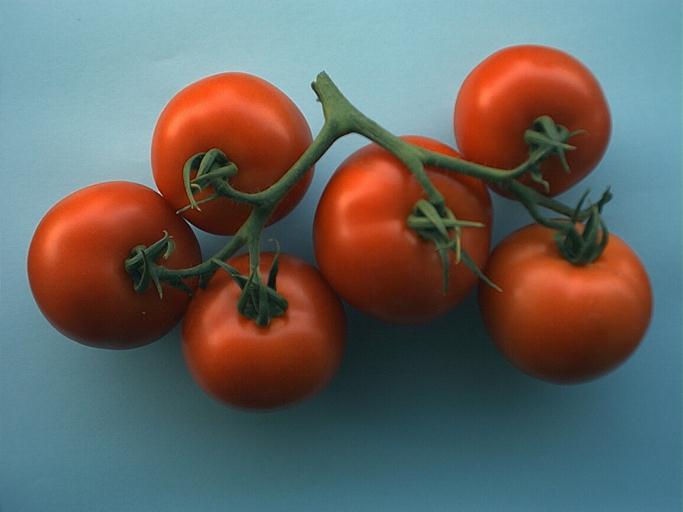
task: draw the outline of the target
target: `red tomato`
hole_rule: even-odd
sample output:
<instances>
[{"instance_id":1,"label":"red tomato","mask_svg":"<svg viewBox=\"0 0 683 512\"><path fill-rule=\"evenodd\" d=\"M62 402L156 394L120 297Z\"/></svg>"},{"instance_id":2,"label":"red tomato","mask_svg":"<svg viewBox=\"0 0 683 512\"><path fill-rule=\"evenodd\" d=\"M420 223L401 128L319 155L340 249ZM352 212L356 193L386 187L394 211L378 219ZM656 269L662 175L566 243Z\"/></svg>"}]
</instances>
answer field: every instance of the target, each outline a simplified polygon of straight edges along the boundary
<instances>
[{"instance_id":1,"label":"red tomato","mask_svg":"<svg viewBox=\"0 0 683 512\"><path fill-rule=\"evenodd\" d=\"M524 133L539 116L548 115L571 131L582 129L587 133L575 135L568 141L577 148L566 153L571 173L565 173L558 158L553 155L541 164L542 175L550 183L549 194L554 195L561 193L583 178L598 164L606 149L610 137L611 121L608 106L599 84L590 71L575 58L559 50L542 46L524 45L500 50L483 61L466 78L460 90L455 104L454 127L457 144L466 159L486 165L507 169L512 168L523 162L528 156L528 147L524 140Z\"/></svg>"},{"instance_id":2,"label":"red tomato","mask_svg":"<svg viewBox=\"0 0 683 512\"><path fill-rule=\"evenodd\" d=\"M318 391L332 378L341 361L345 334L345 316L339 300L315 268L291 256L280 255L277 291L287 299L289 306L284 316L274 318L266 328L239 314L237 305L241 290L224 270L218 270L204 290L200 290L192 301L183 323L183 345L186 362L197 383L210 395L227 404L244 408L273 408L296 402ZM248 256L244 255L228 261L242 273L247 274L249 266ZM261 274L266 277L273 260L273 254L265 253L261 257Z\"/></svg>"},{"instance_id":3,"label":"red tomato","mask_svg":"<svg viewBox=\"0 0 683 512\"><path fill-rule=\"evenodd\" d=\"M399 160L379 146L372 144L361 149L347 159L335 173L322 194L314 220L314 241L316 258L322 273L335 290L349 303L360 310L390 322L425 322L445 312L461 301L477 282L477 277L462 263L457 265L452 257L447 293L443 292L442 266L434 244L421 238L406 222L416 202L425 196L421 186ZM447 205L459 220L479 221L485 224L485 228L463 228L462 246L480 267L485 264L489 248L492 217L490 197L484 184L478 180L453 173L426 168L431 181L445 197ZM434 140L412 136L404 139L410 143L452 156L458 156L454 150Z\"/></svg>"},{"instance_id":4,"label":"red tomato","mask_svg":"<svg viewBox=\"0 0 683 512\"><path fill-rule=\"evenodd\" d=\"M214 148L220 149L239 169L238 174L229 181L233 187L244 192L254 192L262 190L274 183L291 167L312 141L310 129L304 117L295 104L280 90L260 78L243 73L225 73L205 78L188 86L173 97L161 114L155 129L152 142L152 166L156 183L160 191L177 211L189 203L181 175L186 161L195 154ZM246 219L251 207L223 197L200 206L201 210L187 210L182 213L192 223L203 230L216 234L234 234ZM274 222L293 209L305 193L312 177L311 169L280 203L270 220ZM206 189L197 198L206 197L211 191Z\"/></svg>"},{"instance_id":5,"label":"red tomato","mask_svg":"<svg viewBox=\"0 0 683 512\"><path fill-rule=\"evenodd\" d=\"M575 382L593 378L616 367L634 351L643 337L649 323L652 307L652 294L647 274L636 254L618 237L611 233L606 249L596 261L584 266L575 266L562 258L553 238L553 230L537 225L530 225L510 235L491 254L485 274L503 289L500 293L483 285L480 290L480 305L485 324L494 342L513 364L532 376L556 382Z\"/></svg>"},{"instance_id":6,"label":"red tomato","mask_svg":"<svg viewBox=\"0 0 683 512\"><path fill-rule=\"evenodd\" d=\"M28 252L28 276L34 297L43 314L63 334L83 344L102 348L123 349L144 345L164 335L179 321L189 301L188 294L163 283L163 300L153 286L142 294L134 291L132 277L124 270L124 263L133 247L141 244L150 245L162 238L165 230L174 238L175 250L164 264L171 269L197 265L201 260L200 248L192 230L170 207L159 194L142 185L126 182L109 182L89 186L66 197L49 210L36 229Z\"/></svg>"}]
</instances>

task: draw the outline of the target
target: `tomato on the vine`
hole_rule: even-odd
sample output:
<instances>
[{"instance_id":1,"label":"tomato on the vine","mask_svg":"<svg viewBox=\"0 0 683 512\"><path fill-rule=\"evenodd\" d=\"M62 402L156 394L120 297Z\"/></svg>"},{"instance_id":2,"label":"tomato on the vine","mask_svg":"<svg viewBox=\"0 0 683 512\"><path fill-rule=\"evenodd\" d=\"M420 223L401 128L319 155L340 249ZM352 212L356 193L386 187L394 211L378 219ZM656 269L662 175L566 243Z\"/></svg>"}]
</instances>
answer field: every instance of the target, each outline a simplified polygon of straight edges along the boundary
<instances>
[{"instance_id":1,"label":"tomato on the vine","mask_svg":"<svg viewBox=\"0 0 683 512\"><path fill-rule=\"evenodd\" d=\"M154 178L161 193L178 210L189 204L183 181L183 169L186 161L194 155L216 147L238 166L238 174L229 180L233 187L244 192L256 192L266 188L278 180L295 162L312 142L310 129L303 115L295 104L279 89L262 79L245 73L231 72L207 77L188 86L176 94L162 111L154 131L151 155ZM250 206L221 197L201 205L199 209L189 209L182 212L186 219L203 230L216 234L234 234L246 219L250 211ZM281 218L294 208L302 198L312 178L312 168L280 203L270 219L271 223ZM195 197L200 200L213 192L207 189Z\"/></svg>"},{"instance_id":2,"label":"tomato on the vine","mask_svg":"<svg viewBox=\"0 0 683 512\"><path fill-rule=\"evenodd\" d=\"M133 280L123 266L135 246L152 244L162 238L165 231L171 236L176 249L164 263L168 268L182 268L196 265L202 260L199 246L193 231L174 211L158 193L142 185L128 182L108 182L90 186L73 193L60 201L43 217L34 234L28 253L28 276L34 297L42 312L55 328L78 342L95 347L120 349L137 347L155 340L169 331L180 319L189 301L189 296L184 291L162 284L163 300L153 285L142 294L134 291Z\"/></svg>"},{"instance_id":3,"label":"tomato on the vine","mask_svg":"<svg viewBox=\"0 0 683 512\"><path fill-rule=\"evenodd\" d=\"M318 391L332 378L342 359L346 327L344 311L338 298L315 268L291 256L280 255L276 285L277 290L289 303L284 315L273 318L268 326L261 326L239 313L237 306L241 289L225 271L219 269L210 280L206 289L200 290L191 302L183 322L183 346L186 362L192 374L202 389L215 398L230 405L245 408L273 408L296 402ZM227 262L243 274L249 272L249 260L247 254L232 259ZM271 253L263 253L261 257L261 275L267 275L275 256Z\"/></svg>"},{"instance_id":4,"label":"tomato on the vine","mask_svg":"<svg viewBox=\"0 0 683 512\"><path fill-rule=\"evenodd\" d=\"M567 141L577 148L565 154L571 172L565 172L558 157L552 156L543 162L540 167L544 178L549 184L549 195L555 195L565 191L588 174L598 163L604 154L610 137L611 121L608 105L598 82L591 72L578 60L560 50L542 46L522 45L503 49L493 54L483 61L467 76L458 93L454 113L454 130L458 148L466 159L489 166L510 169L526 160L529 149L524 140L524 133L538 117L547 115L570 131L583 130Z\"/></svg>"},{"instance_id":5,"label":"tomato on the vine","mask_svg":"<svg viewBox=\"0 0 683 512\"><path fill-rule=\"evenodd\" d=\"M531 225L514 232L494 249L485 270L488 277L501 288L502 293L482 285L479 296L484 322L494 342L511 362L532 376L556 382L575 382L593 378L614 368L623 361L636 349L644 335L650 320L652 307L652 292L647 274L640 260L624 241L611 233L603 255L588 265L576 266L563 259L555 242L553 230L539 225Z\"/></svg>"},{"instance_id":6,"label":"tomato on the vine","mask_svg":"<svg viewBox=\"0 0 683 512\"><path fill-rule=\"evenodd\" d=\"M316 211L314 226L315 255L322 273L341 297L360 310L390 322L425 322L447 311L461 301L477 282L477 276L462 263L456 264L455 258L451 256L447 292L443 290L442 264L434 244L422 238L407 225L407 219L417 201L424 197L424 192L415 178L397 158L378 145L370 144L351 155L337 170L325 188ZM428 167L426 171L433 184L445 196L446 204L458 219L484 223L482 228L463 228L462 245L479 267L485 264L489 249L492 218L491 203L487 188L481 181L465 176ZM432 139L413 136L403 138L409 143L451 156L459 155L452 149Z\"/></svg>"}]
</instances>

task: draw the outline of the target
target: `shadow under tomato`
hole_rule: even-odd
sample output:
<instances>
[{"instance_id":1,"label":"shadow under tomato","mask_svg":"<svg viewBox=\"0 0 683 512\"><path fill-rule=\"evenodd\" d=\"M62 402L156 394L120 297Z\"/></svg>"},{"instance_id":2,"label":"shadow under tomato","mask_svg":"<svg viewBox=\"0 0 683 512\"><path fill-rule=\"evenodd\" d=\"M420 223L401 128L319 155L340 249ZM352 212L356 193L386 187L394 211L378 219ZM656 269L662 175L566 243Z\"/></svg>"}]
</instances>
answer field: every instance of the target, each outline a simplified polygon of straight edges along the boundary
<instances>
[{"instance_id":1,"label":"shadow under tomato","mask_svg":"<svg viewBox=\"0 0 683 512\"><path fill-rule=\"evenodd\" d=\"M125 355L128 378L135 378L134 373L139 370L140 387L157 396L156 407L162 407L167 399L169 408L186 407L203 416L201 409L207 407L214 414L240 417L253 416L256 423L263 421L264 415L292 419L300 415L317 416L322 423L338 415L369 419L376 416L386 418L408 414L423 414L434 410L449 411L458 414L472 414L484 409L519 408L526 402L537 404L542 397L558 387L528 377L508 363L491 343L481 321L475 297L471 296L454 310L427 324L421 325L386 324L345 305L348 322L347 346L340 369L329 385L310 399L292 406L268 411L244 411L227 407L206 396L192 380L184 361L179 327L154 344ZM251 419L241 418L246 424L251 424Z\"/></svg>"},{"instance_id":2,"label":"shadow under tomato","mask_svg":"<svg viewBox=\"0 0 683 512\"><path fill-rule=\"evenodd\" d=\"M389 325L347 308L349 327L347 349L339 372L327 388L307 401L284 409L255 413L229 408L210 398L194 383L184 364L178 327L153 345L121 353L84 348L78 379L90 382L90 410L79 413L84 426L106 425L104 433L113 450L131 450L127 456L134 464L153 472L158 464L193 468L192 474L182 473L192 485L203 485L208 477L217 488L234 485L235 479L255 479L288 489L293 483L308 488L325 488L338 479L360 474L384 476L388 466L416 458L425 471L435 463L447 469L455 456L464 465L515 451L542 456L542 447L562 433L573 417L588 417L593 411L606 409L609 395L594 388L564 388L537 381L518 372L499 355L484 331L473 297L454 311L425 326ZM144 445L144 453L131 449Z\"/></svg>"},{"instance_id":3,"label":"shadow under tomato","mask_svg":"<svg viewBox=\"0 0 683 512\"><path fill-rule=\"evenodd\" d=\"M470 297L456 309L425 325L389 325L347 307L349 332L346 356L335 386L330 391L330 399L338 401L357 413L370 412L394 407L397 413L404 414L407 409L419 413L435 408L461 410L483 407L514 407L516 402L535 399L537 383L516 370L500 355L488 338L480 318L475 297Z\"/></svg>"},{"instance_id":4,"label":"shadow under tomato","mask_svg":"<svg viewBox=\"0 0 683 512\"><path fill-rule=\"evenodd\" d=\"M214 423L221 424L228 420L232 428L262 429L275 428L299 428L302 421L309 433L319 428L323 430L332 423L363 421L381 424L408 415L438 415L449 420L466 416L470 418L505 415L505 411L542 408L544 403L551 407L558 394L567 393L560 387L528 377L508 363L491 343L481 321L475 296L470 296L465 302L449 313L425 325L398 325L384 323L347 306L348 330L346 350L340 369L329 385L315 396L293 406L267 411L245 411L225 406L204 394L190 376L183 357L180 325L159 341L145 347L125 352L101 351L99 370L110 381L126 381L131 392L125 398L131 418L138 410L143 416L158 415L161 421L195 421L212 431Z\"/></svg>"}]
</instances>

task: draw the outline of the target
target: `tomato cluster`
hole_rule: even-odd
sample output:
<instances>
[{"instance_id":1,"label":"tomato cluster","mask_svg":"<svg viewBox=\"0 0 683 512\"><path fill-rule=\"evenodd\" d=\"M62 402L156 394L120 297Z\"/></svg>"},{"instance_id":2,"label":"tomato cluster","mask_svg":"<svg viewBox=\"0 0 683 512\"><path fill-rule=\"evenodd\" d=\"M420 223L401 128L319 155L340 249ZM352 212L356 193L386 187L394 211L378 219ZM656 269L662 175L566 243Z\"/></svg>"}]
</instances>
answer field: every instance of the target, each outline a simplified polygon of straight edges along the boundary
<instances>
[{"instance_id":1,"label":"tomato cluster","mask_svg":"<svg viewBox=\"0 0 683 512\"><path fill-rule=\"evenodd\" d=\"M313 233L318 269L289 255L253 254L232 257L208 274L196 269L204 268L197 238L187 222L217 235L237 235L256 206L235 196L209 197L217 191L188 182L185 163L215 147L237 170L228 178L231 189L253 198L277 183L314 143L305 117L287 96L268 82L244 73L223 73L195 82L176 94L160 115L152 140L152 169L160 194L142 185L124 182L101 183L78 191L54 205L37 227L28 254L29 282L36 301L46 318L66 336L90 346L121 349L141 346L163 336L183 317L183 352L192 375L207 393L229 404L247 408L274 408L305 398L326 385L341 362L346 320L338 295L355 308L389 322L425 322L455 307L478 285L482 317L493 341L515 365L532 375L553 381L570 382L591 378L616 366L636 348L649 323L652 301L647 275L636 255L615 235L610 236L602 255L592 263L576 266L562 257L551 229L534 224L510 235L489 255L493 217L489 189L483 180L426 164L425 175L444 200L440 211L470 222L458 232L457 248L489 278L486 282L454 256L444 262L441 248L405 222L426 192L411 170L395 154L376 143L361 148L340 165L325 188L316 210ZM465 80L455 101L454 132L460 152L427 137L406 136L401 141L434 153L510 170L530 152L524 133L540 116L550 116L573 136L565 173L560 157L549 157L537 166L551 196L563 191L587 175L601 159L610 135L610 114L598 82L581 63L561 51L536 45L506 48L480 63ZM273 205L265 224L279 220L297 205L312 180L312 166ZM237 307L259 307L273 296L281 310L269 321L259 324ZM509 195L508 189L489 183L493 190ZM192 198L201 207L184 208Z\"/></svg>"}]
</instances>

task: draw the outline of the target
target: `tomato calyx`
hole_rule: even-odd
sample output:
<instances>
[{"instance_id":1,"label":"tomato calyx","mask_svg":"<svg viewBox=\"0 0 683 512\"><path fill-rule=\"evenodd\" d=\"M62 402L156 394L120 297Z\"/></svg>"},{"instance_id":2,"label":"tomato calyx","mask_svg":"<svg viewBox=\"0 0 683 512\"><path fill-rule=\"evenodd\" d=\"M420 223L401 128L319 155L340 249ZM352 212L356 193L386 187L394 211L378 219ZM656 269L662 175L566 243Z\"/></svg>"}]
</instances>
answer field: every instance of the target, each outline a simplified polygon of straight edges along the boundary
<instances>
[{"instance_id":1,"label":"tomato calyx","mask_svg":"<svg viewBox=\"0 0 683 512\"><path fill-rule=\"evenodd\" d=\"M509 189L513 194L525 207L537 223L554 230L556 243L559 251L563 258L574 265L586 265L598 259L608 243L609 233L605 222L601 215L604 207L613 197L609 187L604 191L598 201L584 208L584 204L589 194L589 190L585 191L573 210L568 209L565 205L545 196L539 192L516 181L509 183ZM560 214L559 218L552 218L542 214L539 208L546 208Z\"/></svg>"},{"instance_id":2,"label":"tomato calyx","mask_svg":"<svg viewBox=\"0 0 683 512\"><path fill-rule=\"evenodd\" d=\"M258 268L253 268L248 276L241 274L238 270L222 260L214 259L213 261L216 266L226 271L242 291L237 306L239 312L244 316L255 322L260 326L264 327L268 326L273 318L285 315L289 303L276 289L276 280L279 267L279 250L273 260L266 283L262 281Z\"/></svg>"},{"instance_id":3,"label":"tomato calyx","mask_svg":"<svg viewBox=\"0 0 683 512\"><path fill-rule=\"evenodd\" d=\"M161 285L163 267L158 266L156 263L159 259L167 260L175 249L175 244L172 237L168 232L164 230L162 238L150 246L140 245L134 247L131 251L129 257L125 260L124 265L125 270L131 277L133 281L133 288L138 293L144 293L149 287L153 283L160 298L163 298L163 289ZM175 276L163 277L169 284L183 290L190 295L192 294L191 288L184 283L180 277Z\"/></svg>"},{"instance_id":4,"label":"tomato calyx","mask_svg":"<svg viewBox=\"0 0 683 512\"><path fill-rule=\"evenodd\" d=\"M577 224L577 217L588 194L587 190L581 198L576 208L576 213L570 220L566 229L558 230L555 234L555 241L564 259L577 266L586 265L598 259L607 245L609 234L607 226L601 216L602 204L597 203L590 206L590 213L585 224Z\"/></svg>"},{"instance_id":5,"label":"tomato calyx","mask_svg":"<svg viewBox=\"0 0 683 512\"><path fill-rule=\"evenodd\" d=\"M463 228L483 228L484 224L480 222L457 219L449 208L440 204L436 205L425 199L419 199L407 219L407 225L422 238L433 243L439 255L442 267L443 285L443 293L447 292L449 280L450 258L453 252L456 264L463 263L482 280L495 288L499 288L488 279L463 247L461 241Z\"/></svg>"},{"instance_id":6,"label":"tomato calyx","mask_svg":"<svg viewBox=\"0 0 683 512\"><path fill-rule=\"evenodd\" d=\"M532 180L542 186L547 194L550 190L550 184L543 178L540 167L541 161L554 154L558 158L565 173L569 173L570 169L566 157L566 152L577 149L566 142L571 138L586 131L582 130L569 131L565 126L557 124L550 116L544 115L535 119L531 127L525 131L524 140L529 147L529 174Z\"/></svg>"},{"instance_id":7,"label":"tomato calyx","mask_svg":"<svg viewBox=\"0 0 683 512\"><path fill-rule=\"evenodd\" d=\"M228 180L237 174L239 168L221 151L215 147L207 151L195 154L186 161L183 170L183 181L189 204L176 213L180 213L189 209L201 210L199 205L215 199L221 195L221 191L228 185ZM211 187L214 192L198 201L195 196L207 188Z\"/></svg>"}]
</instances>

